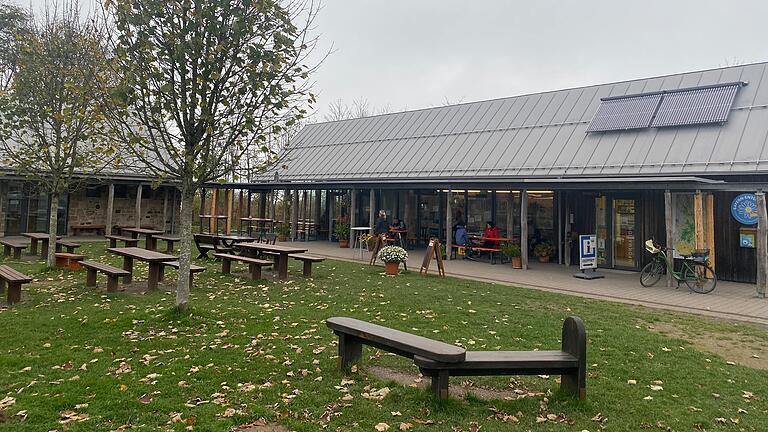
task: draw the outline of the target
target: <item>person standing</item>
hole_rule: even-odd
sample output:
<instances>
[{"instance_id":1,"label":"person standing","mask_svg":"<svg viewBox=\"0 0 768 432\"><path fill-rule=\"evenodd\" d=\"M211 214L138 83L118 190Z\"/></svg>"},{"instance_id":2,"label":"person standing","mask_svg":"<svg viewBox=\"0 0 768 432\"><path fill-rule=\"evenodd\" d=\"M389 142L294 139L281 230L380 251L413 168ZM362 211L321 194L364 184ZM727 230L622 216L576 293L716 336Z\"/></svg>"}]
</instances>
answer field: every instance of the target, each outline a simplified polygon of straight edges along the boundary
<instances>
[{"instance_id":1,"label":"person standing","mask_svg":"<svg viewBox=\"0 0 768 432\"><path fill-rule=\"evenodd\" d=\"M374 235L382 235L382 234L386 235L389 231L389 227L386 218L386 213L384 210L380 210L378 214L378 218L375 224L374 229Z\"/></svg>"}]
</instances>

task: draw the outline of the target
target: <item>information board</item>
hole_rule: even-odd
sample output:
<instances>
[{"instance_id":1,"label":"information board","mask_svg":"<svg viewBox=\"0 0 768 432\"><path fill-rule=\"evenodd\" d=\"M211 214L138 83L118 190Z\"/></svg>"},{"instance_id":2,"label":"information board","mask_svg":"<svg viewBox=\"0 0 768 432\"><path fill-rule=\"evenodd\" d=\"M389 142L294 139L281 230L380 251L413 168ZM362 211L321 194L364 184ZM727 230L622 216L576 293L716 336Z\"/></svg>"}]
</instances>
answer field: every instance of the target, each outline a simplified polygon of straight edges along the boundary
<instances>
[{"instance_id":1,"label":"information board","mask_svg":"<svg viewBox=\"0 0 768 432\"><path fill-rule=\"evenodd\" d=\"M580 255L579 267L581 270L588 269L593 269L597 268L597 244L596 235L592 234L588 235L579 235L579 257Z\"/></svg>"}]
</instances>

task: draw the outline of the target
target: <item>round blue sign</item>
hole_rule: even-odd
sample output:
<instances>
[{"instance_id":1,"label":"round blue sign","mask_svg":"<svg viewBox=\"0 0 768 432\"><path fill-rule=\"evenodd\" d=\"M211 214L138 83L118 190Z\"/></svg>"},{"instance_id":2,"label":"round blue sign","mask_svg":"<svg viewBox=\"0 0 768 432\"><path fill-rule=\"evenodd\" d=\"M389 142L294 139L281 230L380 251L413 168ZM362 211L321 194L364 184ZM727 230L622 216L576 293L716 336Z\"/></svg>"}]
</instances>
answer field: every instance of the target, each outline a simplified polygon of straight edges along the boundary
<instances>
[{"instance_id":1,"label":"round blue sign","mask_svg":"<svg viewBox=\"0 0 768 432\"><path fill-rule=\"evenodd\" d=\"M744 193L746 194L741 194L735 197L731 205L731 213L734 218L735 219L742 224L747 225L754 225L758 223L758 218L756 196L750 193Z\"/></svg>"}]
</instances>

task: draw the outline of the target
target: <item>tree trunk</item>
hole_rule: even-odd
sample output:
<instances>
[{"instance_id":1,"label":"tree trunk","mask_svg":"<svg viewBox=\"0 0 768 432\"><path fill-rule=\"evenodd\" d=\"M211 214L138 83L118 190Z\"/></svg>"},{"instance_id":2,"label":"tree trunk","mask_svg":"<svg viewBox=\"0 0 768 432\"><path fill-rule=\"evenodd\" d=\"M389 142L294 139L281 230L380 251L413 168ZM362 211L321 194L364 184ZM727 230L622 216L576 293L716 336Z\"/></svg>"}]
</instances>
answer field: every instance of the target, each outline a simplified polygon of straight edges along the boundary
<instances>
[{"instance_id":1,"label":"tree trunk","mask_svg":"<svg viewBox=\"0 0 768 432\"><path fill-rule=\"evenodd\" d=\"M185 310L188 308L189 292L189 285L191 253L192 225L193 211L194 191L185 186L182 187L180 213L180 245L178 282L176 294L176 307L181 310Z\"/></svg>"},{"instance_id":2,"label":"tree trunk","mask_svg":"<svg viewBox=\"0 0 768 432\"><path fill-rule=\"evenodd\" d=\"M49 245L46 258L48 267L53 269L55 266L55 256L58 220L58 210L59 194L50 194L50 204L49 233Z\"/></svg>"}]
</instances>

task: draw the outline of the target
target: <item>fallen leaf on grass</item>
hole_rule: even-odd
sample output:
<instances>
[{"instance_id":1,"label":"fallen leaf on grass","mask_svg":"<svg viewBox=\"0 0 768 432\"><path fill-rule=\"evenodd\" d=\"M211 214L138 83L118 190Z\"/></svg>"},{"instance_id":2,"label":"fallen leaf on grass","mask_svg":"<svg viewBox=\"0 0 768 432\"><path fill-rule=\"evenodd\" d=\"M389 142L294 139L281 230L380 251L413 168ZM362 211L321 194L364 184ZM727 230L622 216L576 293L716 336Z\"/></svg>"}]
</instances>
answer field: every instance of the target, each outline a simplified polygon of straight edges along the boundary
<instances>
[{"instance_id":1,"label":"fallen leaf on grass","mask_svg":"<svg viewBox=\"0 0 768 432\"><path fill-rule=\"evenodd\" d=\"M386 423L381 422L374 426L375 430L381 432L386 431L391 427Z\"/></svg>"}]
</instances>

